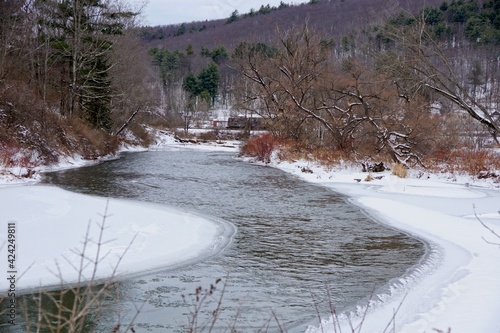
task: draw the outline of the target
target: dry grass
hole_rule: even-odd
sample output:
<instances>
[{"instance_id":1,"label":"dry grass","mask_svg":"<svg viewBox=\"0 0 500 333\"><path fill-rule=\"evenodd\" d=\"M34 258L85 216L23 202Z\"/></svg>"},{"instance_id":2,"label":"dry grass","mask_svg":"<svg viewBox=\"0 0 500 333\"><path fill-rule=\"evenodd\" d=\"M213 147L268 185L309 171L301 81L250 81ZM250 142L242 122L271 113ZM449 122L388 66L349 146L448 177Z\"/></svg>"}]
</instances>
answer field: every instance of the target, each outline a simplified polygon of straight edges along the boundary
<instances>
[{"instance_id":1,"label":"dry grass","mask_svg":"<svg viewBox=\"0 0 500 333\"><path fill-rule=\"evenodd\" d=\"M440 154L427 158L425 162L430 171L454 174L467 174L474 177L480 177L484 174L489 174L494 178L500 170L500 154L490 149L458 149L445 153L441 152Z\"/></svg>"},{"instance_id":2,"label":"dry grass","mask_svg":"<svg viewBox=\"0 0 500 333\"><path fill-rule=\"evenodd\" d=\"M367 182L373 181L375 179L370 172L365 178L364 181Z\"/></svg>"},{"instance_id":3,"label":"dry grass","mask_svg":"<svg viewBox=\"0 0 500 333\"><path fill-rule=\"evenodd\" d=\"M346 152L325 147L307 146L291 140L278 140L275 145L279 147L278 158L282 161L287 161L291 162L299 160L314 161L328 168L338 165L343 162L354 159Z\"/></svg>"},{"instance_id":4,"label":"dry grass","mask_svg":"<svg viewBox=\"0 0 500 333\"><path fill-rule=\"evenodd\" d=\"M114 153L118 149L119 143L117 138L109 135L105 132L91 127L77 118L73 118L70 123L69 128L65 128L68 138L74 142L78 142L75 148L85 159L95 159L102 156Z\"/></svg>"},{"instance_id":5,"label":"dry grass","mask_svg":"<svg viewBox=\"0 0 500 333\"><path fill-rule=\"evenodd\" d=\"M321 147L321 148L317 149L312 152L312 157L317 160L323 165L327 167L331 167L337 165L341 162L351 159L351 157L347 152L337 150L329 149Z\"/></svg>"},{"instance_id":6,"label":"dry grass","mask_svg":"<svg viewBox=\"0 0 500 333\"><path fill-rule=\"evenodd\" d=\"M219 131L217 130L210 130L212 131L202 132L204 133L200 133L196 136L201 140L206 141L215 141L219 139L220 135Z\"/></svg>"},{"instance_id":7,"label":"dry grass","mask_svg":"<svg viewBox=\"0 0 500 333\"><path fill-rule=\"evenodd\" d=\"M392 170L392 174L400 178L406 178L408 175L408 168L402 164L398 163L395 163Z\"/></svg>"},{"instance_id":8,"label":"dry grass","mask_svg":"<svg viewBox=\"0 0 500 333\"><path fill-rule=\"evenodd\" d=\"M280 161L285 161L292 162L300 160L310 161L313 160L311 153L301 148L296 145L287 143L280 142L279 149L277 157L278 157Z\"/></svg>"},{"instance_id":9,"label":"dry grass","mask_svg":"<svg viewBox=\"0 0 500 333\"><path fill-rule=\"evenodd\" d=\"M428 156L423 159L426 171L456 175L469 175L476 178L491 178L500 180L500 153L488 148L477 149L469 148L463 148L450 151L440 150L433 152L432 156ZM314 148L302 146L295 142L285 141L275 141L274 145L280 148L276 156L282 161L288 161L292 162L301 160L308 161L313 161L328 168L331 168L343 164L359 165L368 161L382 161L388 165L393 164L392 174L401 178L407 178L409 170L408 167L400 164L395 164L387 162L387 156L377 155L366 157L358 156L341 151L324 148L325 147Z\"/></svg>"}]
</instances>

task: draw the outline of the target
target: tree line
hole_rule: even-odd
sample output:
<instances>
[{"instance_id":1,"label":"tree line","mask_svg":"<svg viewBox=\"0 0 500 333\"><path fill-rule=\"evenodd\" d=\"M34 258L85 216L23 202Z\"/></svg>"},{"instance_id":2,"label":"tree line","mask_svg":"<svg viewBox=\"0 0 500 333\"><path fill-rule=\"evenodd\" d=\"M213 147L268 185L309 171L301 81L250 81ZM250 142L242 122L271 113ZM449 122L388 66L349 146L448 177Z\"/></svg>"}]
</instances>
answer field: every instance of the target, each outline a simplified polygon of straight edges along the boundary
<instances>
[{"instance_id":1,"label":"tree line","mask_svg":"<svg viewBox=\"0 0 500 333\"><path fill-rule=\"evenodd\" d=\"M339 44L328 34L319 32L308 24L277 30L274 40L269 42L241 42L229 52L222 45L211 50L202 46L198 56L210 59L213 72L224 70L226 75L217 75L218 85L207 95L208 89L202 88L200 78L189 70L185 71L178 84L190 98L205 93L213 105L216 97L225 93L234 109L260 115L267 121L266 126L278 137L284 140L292 140L308 147L324 147L359 156L385 154L395 162L403 164L422 163L424 157L462 146L465 132L476 140L488 141L481 133L487 133L498 145L499 125L499 68L498 56L499 44L494 37L497 25L498 1L489 0L480 4L475 1L460 1L444 2L438 7L428 6L415 13L404 11L389 16L383 24L364 26L355 33L343 37ZM484 35L477 37L472 27L479 19ZM223 54L223 61L216 62L216 54Z\"/></svg>"},{"instance_id":2,"label":"tree line","mask_svg":"<svg viewBox=\"0 0 500 333\"><path fill-rule=\"evenodd\" d=\"M176 126L197 114L204 115L215 106L262 116L271 132L283 140L291 140L307 147L322 147L357 156L384 153L400 164L421 163L424 156L458 147L466 129L476 141L480 133L487 132L498 143L499 123L498 100L500 95L498 49L498 1L452 1L422 8L415 12L403 10L384 17L383 23L359 26L353 33L336 34L306 23L277 27L261 38L213 45L214 40L205 38L206 43L192 43L183 48L141 45L137 37L143 29L137 29L137 10L132 10L116 0L14 0L0 3L0 141L3 147L28 145L47 157L51 155L49 147L63 146L70 150L78 146L78 135L87 137L83 141L90 157L96 154L94 147L101 145L100 152L106 152L117 144L110 138L127 125L146 140L147 133L139 123L129 121L137 115L143 121L162 121L164 125ZM321 2L301 7L308 10L321 10L329 6L349 6L344 2ZM282 15L286 10L276 10L268 15ZM223 25L238 27L239 22Z\"/></svg>"},{"instance_id":3,"label":"tree line","mask_svg":"<svg viewBox=\"0 0 500 333\"><path fill-rule=\"evenodd\" d=\"M85 146L83 154L90 157L112 150L117 145L109 140L111 136L140 104L146 109L154 97L149 92L157 80L153 74L148 74L150 63L132 30L137 24L137 16L140 10L131 8L125 3L113 0L13 0L0 2L0 143L5 151L26 148L52 160L57 159L58 151L78 150Z\"/></svg>"}]
</instances>

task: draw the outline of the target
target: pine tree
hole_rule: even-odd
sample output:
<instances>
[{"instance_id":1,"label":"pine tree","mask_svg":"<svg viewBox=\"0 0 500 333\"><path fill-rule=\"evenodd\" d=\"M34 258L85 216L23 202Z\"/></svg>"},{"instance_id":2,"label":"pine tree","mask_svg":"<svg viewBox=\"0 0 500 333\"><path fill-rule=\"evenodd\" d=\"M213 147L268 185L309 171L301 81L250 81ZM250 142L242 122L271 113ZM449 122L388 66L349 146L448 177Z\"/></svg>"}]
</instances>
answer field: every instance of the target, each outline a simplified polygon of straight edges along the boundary
<instances>
[{"instance_id":1,"label":"pine tree","mask_svg":"<svg viewBox=\"0 0 500 333\"><path fill-rule=\"evenodd\" d=\"M198 78L200 82L200 89L202 92L206 92L207 97L211 99L212 104L214 104L216 96L217 96L218 88L220 80L220 73L217 65L214 61L206 67L201 71Z\"/></svg>"},{"instance_id":2,"label":"pine tree","mask_svg":"<svg viewBox=\"0 0 500 333\"><path fill-rule=\"evenodd\" d=\"M109 131L111 127L111 100L112 94L110 72L112 65L109 60L113 44L110 36L121 34L125 26L125 21L136 14L115 10L102 0L36 0L34 4L38 17L40 38L50 50L50 56L53 66L59 69L58 78L50 77L53 82L58 82L60 97L60 113L66 116L76 115L85 119L94 127Z\"/></svg>"}]
</instances>

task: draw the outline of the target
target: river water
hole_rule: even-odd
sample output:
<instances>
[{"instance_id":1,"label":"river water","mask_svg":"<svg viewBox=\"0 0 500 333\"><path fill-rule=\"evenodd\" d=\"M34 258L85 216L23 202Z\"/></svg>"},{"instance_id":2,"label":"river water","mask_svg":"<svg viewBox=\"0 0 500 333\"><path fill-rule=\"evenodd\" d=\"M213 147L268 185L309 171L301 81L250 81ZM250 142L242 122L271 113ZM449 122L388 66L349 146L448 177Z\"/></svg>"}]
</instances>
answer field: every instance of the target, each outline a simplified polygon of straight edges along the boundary
<instances>
[{"instance_id":1,"label":"river water","mask_svg":"<svg viewBox=\"0 0 500 333\"><path fill-rule=\"evenodd\" d=\"M122 158L92 166L46 174L45 182L76 192L109 197L127 198L163 204L214 217L232 223L237 229L232 244L221 254L189 266L142 275L120 282L120 300L114 306L115 312L124 312L131 316L136 306L143 306L135 322L136 331L159 332L183 332L196 299L194 293L197 287L208 288L220 277L226 285L222 295L220 282L214 300L203 302L200 311L200 322L208 321L216 306L218 297L222 296L222 304L217 325L219 330L234 327L240 332L255 332L267 327L271 333L284 328L289 332L303 332L308 324L318 324L318 311L322 318L328 318L330 303L334 304L337 312L346 311L369 300L372 295L386 291L390 281L407 273L409 269L422 259L425 252L424 244L404 234L374 222L356 207L348 203L344 197L325 188L304 182L295 177L274 168L243 162L234 158L234 153L173 149L162 151L123 154ZM100 325L109 328L116 322L116 316L110 312L109 323L105 319Z\"/></svg>"}]
</instances>

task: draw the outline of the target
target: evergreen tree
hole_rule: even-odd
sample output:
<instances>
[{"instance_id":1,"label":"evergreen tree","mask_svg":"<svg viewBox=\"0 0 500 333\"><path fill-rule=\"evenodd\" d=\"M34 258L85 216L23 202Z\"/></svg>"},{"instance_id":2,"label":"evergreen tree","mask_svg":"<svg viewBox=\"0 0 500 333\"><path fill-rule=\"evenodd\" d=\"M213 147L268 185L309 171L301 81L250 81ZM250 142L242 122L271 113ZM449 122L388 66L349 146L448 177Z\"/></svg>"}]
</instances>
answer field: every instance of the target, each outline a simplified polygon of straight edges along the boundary
<instances>
[{"instance_id":1,"label":"evergreen tree","mask_svg":"<svg viewBox=\"0 0 500 333\"><path fill-rule=\"evenodd\" d=\"M221 76L217 65L214 61L202 70L198 77L200 82L200 89L202 92L206 92L208 97L211 99L212 105L215 101L215 97L217 96L218 88Z\"/></svg>"},{"instance_id":2,"label":"evergreen tree","mask_svg":"<svg viewBox=\"0 0 500 333\"><path fill-rule=\"evenodd\" d=\"M200 83L199 79L192 73L189 73L185 78L183 84L183 89L189 93L191 98L199 95L201 92L200 87Z\"/></svg>"},{"instance_id":3,"label":"evergreen tree","mask_svg":"<svg viewBox=\"0 0 500 333\"><path fill-rule=\"evenodd\" d=\"M68 116L77 115L87 120L92 126L110 131L111 126L111 100L112 94L110 72L112 65L109 60L113 45L110 36L122 33L126 20L135 15L134 13L120 11L110 7L103 0L36 0L34 4L38 15L40 38L50 51L50 57L54 66L59 69L60 108L61 113Z\"/></svg>"},{"instance_id":4,"label":"evergreen tree","mask_svg":"<svg viewBox=\"0 0 500 333\"><path fill-rule=\"evenodd\" d=\"M180 78L185 67L189 67L189 64L184 53L178 50L170 51L166 48L153 48L149 50L149 53L152 58L153 64L158 67L163 87L165 89L170 86ZM188 48L187 52L191 52Z\"/></svg>"},{"instance_id":5,"label":"evergreen tree","mask_svg":"<svg viewBox=\"0 0 500 333\"><path fill-rule=\"evenodd\" d=\"M98 57L93 64L94 67L86 70L90 71L94 70L96 74L88 76L89 81L87 84L86 95L81 96L81 111L83 118L95 127L103 129L110 132L112 124L111 117L111 79L106 71L109 69L109 62L107 58L103 57Z\"/></svg>"},{"instance_id":6,"label":"evergreen tree","mask_svg":"<svg viewBox=\"0 0 500 333\"><path fill-rule=\"evenodd\" d=\"M223 62L229 58L228 52L227 51L225 47L221 45L214 47L214 49L210 50L206 47L202 47L200 54L205 57L211 58L213 62L214 62L218 65L222 64Z\"/></svg>"},{"instance_id":7,"label":"evergreen tree","mask_svg":"<svg viewBox=\"0 0 500 333\"><path fill-rule=\"evenodd\" d=\"M237 10L233 11L231 15L227 20L225 23L225 24L229 24L234 22L238 20L239 18L239 14Z\"/></svg>"},{"instance_id":8,"label":"evergreen tree","mask_svg":"<svg viewBox=\"0 0 500 333\"><path fill-rule=\"evenodd\" d=\"M217 64L213 62L206 67L202 69L202 70L197 77L193 73L189 73L184 79L183 84L183 89L189 93L191 99L198 96L204 99L213 104L217 95L220 81L221 77Z\"/></svg>"}]
</instances>

